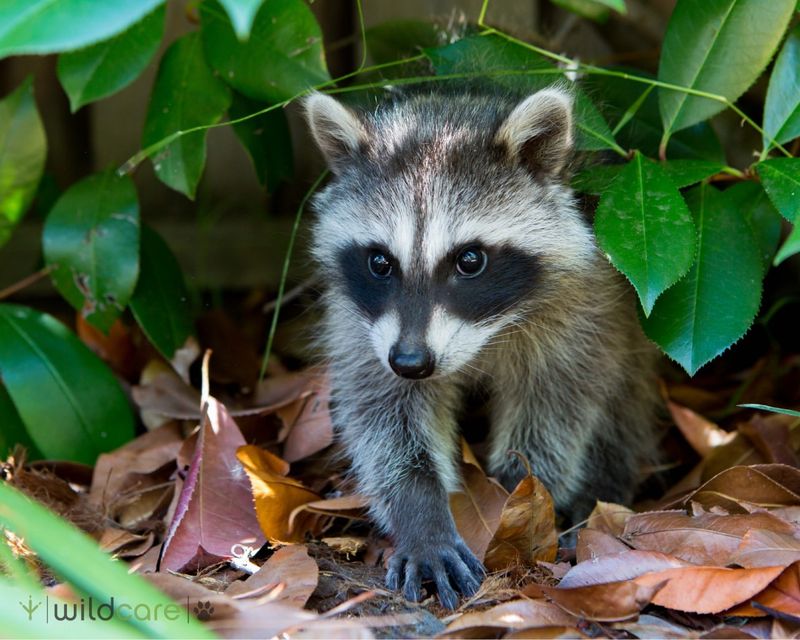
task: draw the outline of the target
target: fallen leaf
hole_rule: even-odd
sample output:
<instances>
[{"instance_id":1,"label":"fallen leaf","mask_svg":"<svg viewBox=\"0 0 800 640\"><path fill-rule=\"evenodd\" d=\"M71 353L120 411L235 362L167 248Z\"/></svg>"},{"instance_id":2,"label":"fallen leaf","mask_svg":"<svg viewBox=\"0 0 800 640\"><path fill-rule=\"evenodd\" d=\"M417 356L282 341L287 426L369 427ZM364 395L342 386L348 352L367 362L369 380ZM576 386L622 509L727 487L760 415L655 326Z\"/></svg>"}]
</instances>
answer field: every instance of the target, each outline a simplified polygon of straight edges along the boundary
<instances>
[{"instance_id":1,"label":"fallen leaf","mask_svg":"<svg viewBox=\"0 0 800 640\"><path fill-rule=\"evenodd\" d=\"M255 595L263 595L264 588L270 585L284 585L274 600L302 609L318 584L319 571L316 561L308 555L308 551L305 545L290 545L278 549L257 572L244 580L231 583L225 591L226 595L236 598L244 598Z\"/></svg>"},{"instance_id":2,"label":"fallen leaf","mask_svg":"<svg viewBox=\"0 0 800 640\"><path fill-rule=\"evenodd\" d=\"M147 534L138 534L118 528L107 527L102 533L99 539L98 544L102 550L117 557L127 558L140 556L153 547L154 535L152 532Z\"/></svg>"},{"instance_id":3,"label":"fallen leaf","mask_svg":"<svg viewBox=\"0 0 800 640\"><path fill-rule=\"evenodd\" d=\"M322 538L322 542L339 553L344 554L348 559L352 556L355 556L367 549L368 541L367 537L343 536L331 537Z\"/></svg>"},{"instance_id":4,"label":"fallen leaf","mask_svg":"<svg viewBox=\"0 0 800 640\"><path fill-rule=\"evenodd\" d=\"M297 400L293 403L300 406L299 413L292 418L288 407L277 409L277 415L290 427L284 443L283 456L290 463L306 458L328 447L333 442L334 434L329 408L330 396L330 388L327 376L321 376L311 380L309 384L310 394L305 398Z\"/></svg>"},{"instance_id":5,"label":"fallen leaf","mask_svg":"<svg viewBox=\"0 0 800 640\"><path fill-rule=\"evenodd\" d=\"M730 512L744 511L739 502L745 502L765 508L780 506L800 506L800 470L787 465L775 464L760 464L748 466L737 466L722 471L684 499L684 504L694 500L707 508L719 506Z\"/></svg>"},{"instance_id":6,"label":"fallen leaf","mask_svg":"<svg viewBox=\"0 0 800 640\"><path fill-rule=\"evenodd\" d=\"M789 465L794 467L798 467L798 458L791 446L790 437L790 425L795 419L789 416L779 414L767 417L756 414L748 422L740 424L738 430L748 438L759 453L769 462Z\"/></svg>"},{"instance_id":7,"label":"fallen leaf","mask_svg":"<svg viewBox=\"0 0 800 640\"><path fill-rule=\"evenodd\" d=\"M731 560L731 564L737 564L746 568L773 566L786 566L800 560L800 541L790 534L767 530L753 529L746 533Z\"/></svg>"},{"instance_id":8,"label":"fallen leaf","mask_svg":"<svg viewBox=\"0 0 800 640\"><path fill-rule=\"evenodd\" d=\"M627 520L634 512L629 508L618 504L598 501L587 520L586 526L590 528L598 530L613 536L618 536L622 534Z\"/></svg>"},{"instance_id":9,"label":"fallen leaf","mask_svg":"<svg viewBox=\"0 0 800 640\"><path fill-rule=\"evenodd\" d=\"M509 494L498 482L488 477L478 468L470 464L462 464L463 491L451 493L449 498L451 511L458 531L467 545L479 560L483 560L489 544L498 528L502 512Z\"/></svg>"},{"instance_id":10,"label":"fallen leaf","mask_svg":"<svg viewBox=\"0 0 800 640\"><path fill-rule=\"evenodd\" d=\"M630 581L620 581L581 587L567 588L541 586L543 593L564 610L577 617L590 620L611 622L627 619L637 615L651 601L663 584L640 584Z\"/></svg>"},{"instance_id":11,"label":"fallen leaf","mask_svg":"<svg viewBox=\"0 0 800 640\"><path fill-rule=\"evenodd\" d=\"M197 319L196 326L198 339L204 347L212 352L209 370L212 380L222 384L237 383L244 393L248 393L254 388L260 372L260 359L258 354L237 325L221 308L214 308L205 312Z\"/></svg>"},{"instance_id":12,"label":"fallen leaf","mask_svg":"<svg viewBox=\"0 0 800 640\"><path fill-rule=\"evenodd\" d=\"M499 627L516 629L537 626L573 626L578 621L571 615L552 603L541 600L532 600L522 599L504 603L481 611L472 611L461 615L448 625L446 632L450 633L476 627Z\"/></svg>"},{"instance_id":13,"label":"fallen leaf","mask_svg":"<svg viewBox=\"0 0 800 640\"><path fill-rule=\"evenodd\" d=\"M568 571L559 584L558 588L571 588L589 586L612 582L621 582L631 580L647 573L669 569L690 566L689 564L672 556L657 552L629 550L623 552L598 558L585 562L581 562Z\"/></svg>"},{"instance_id":14,"label":"fallen leaf","mask_svg":"<svg viewBox=\"0 0 800 640\"><path fill-rule=\"evenodd\" d=\"M503 636L504 640L540 640L564 638L590 638L575 627L561 626L542 626L540 627L529 627L510 632Z\"/></svg>"},{"instance_id":15,"label":"fallen leaf","mask_svg":"<svg viewBox=\"0 0 800 640\"><path fill-rule=\"evenodd\" d=\"M583 528L578 531L575 553L577 562L579 563L609 555L621 553L631 549L616 537L599 530L588 528Z\"/></svg>"},{"instance_id":16,"label":"fallen leaf","mask_svg":"<svg viewBox=\"0 0 800 640\"><path fill-rule=\"evenodd\" d=\"M500 571L518 566L529 567L534 565L536 561L554 562L558 547L558 541L555 523L555 512L552 498L547 490L539 480L531 475L526 475L507 498L501 513L499 525L488 545L485 556L484 563L488 571Z\"/></svg>"},{"instance_id":17,"label":"fallen leaf","mask_svg":"<svg viewBox=\"0 0 800 640\"><path fill-rule=\"evenodd\" d=\"M88 323L81 312L76 312L76 331L81 341L103 360L109 364L114 371L127 380L134 380L138 372L137 353L130 331L120 319L115 320L107 334Z\"/></svg>"},{"instance_id":18,"label":"fallen leaf","mask_svg":"<svg viewBox=\"0 0 800 640\"><path fill-rule=\"evenodd\" d=\"M747 600L764 589L783 571L783 567L772 567L749 569L734 569L717 567L691 566L649 573L636 578L633 582L645 586L665 585L653 596L652 602L657 605L685 612L714 614L725 611Z\"/></svg>"},{"instance_id":19,"label":"fallen leaf","mask_svg":"<svg viewBox=\"0 0 800 640\"><path fill-rule=\"evenodd\" d=\"M290 517L297 508L303 505L321 499L318 495L293 478L286 477L289 467L287 462L255 445L244 445L239 447L236 453L250 480L258 521L264 534L272 544L290 544L304 541L307 531L316 530L317 517L310 513L299 513L290 522Z\"/></svg>"},{"instance_id":20,"label":"fallen leaf","mask_svg":"<svg viewBox=\"0 0 800 640\"><path fill-rule=\"evenodd\" d=\"M727 432L714 423L708 420L689 408L680 405L672 401L667 401L667 406L674 422L688 442L703 459L716 447L729 442L735 437L735 433Z\"/></svg>"},{"instance_id":21,"label":"fallen leaf","mask_svg":"<svg viewBox=\"0 0 800 640\"><path fill-rule=\"evenodd\" d=\"M747 616L765 616L765 611L754 606L753 603L796 617L800 616L800 562L795 562L784 570L776 580L762 591L746 599L750 601L726 612L726 615Z\"/></svg>"},{"instance_id":22,"label":"fallen leaf","mask_svg":"<svg viewBox=\"0 0 800 640\"><path fill-rule=\"evenodd\" d=\"M235 422L223 405L212 397L208 397L206 417L199 430L193 458L181 490L173 518L163 544L161 568L176 571L199 568L233 556L231 548L237 544L258 548L265 542L259 526L249 484L236 457L238 448L244 445L244 439Z\"/></svg>"}]
</instances>

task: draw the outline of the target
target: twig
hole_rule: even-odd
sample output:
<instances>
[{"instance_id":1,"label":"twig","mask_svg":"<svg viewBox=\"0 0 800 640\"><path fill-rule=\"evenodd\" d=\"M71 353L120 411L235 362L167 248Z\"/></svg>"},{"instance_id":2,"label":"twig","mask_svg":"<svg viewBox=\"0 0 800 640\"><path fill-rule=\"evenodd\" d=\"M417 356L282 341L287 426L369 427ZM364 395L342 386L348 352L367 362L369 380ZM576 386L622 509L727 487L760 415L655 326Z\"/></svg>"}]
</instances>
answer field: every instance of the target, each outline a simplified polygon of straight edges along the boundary
<instances>
[{"instance_id":1,"label":"twig","mask_svg":"<svg viewBox=\"0 0 800 640\"><path fill-rule=\"evenodd\" d=\"M47 276L54 269L53 265L50 265L34 273L27 276L21 280L1 290L0 291L0 300L7 298L37 282Z\"/></svg>"}]
</instances>

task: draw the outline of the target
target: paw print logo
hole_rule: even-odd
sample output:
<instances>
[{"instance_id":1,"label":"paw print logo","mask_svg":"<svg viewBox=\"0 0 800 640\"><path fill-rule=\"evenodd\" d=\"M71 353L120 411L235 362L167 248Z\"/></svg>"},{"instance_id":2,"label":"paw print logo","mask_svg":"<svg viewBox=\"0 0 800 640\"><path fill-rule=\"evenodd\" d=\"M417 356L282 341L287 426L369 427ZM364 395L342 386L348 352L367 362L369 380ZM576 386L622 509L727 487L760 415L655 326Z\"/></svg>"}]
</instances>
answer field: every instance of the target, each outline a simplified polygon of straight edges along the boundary
<instances>
[{"instance_id":1,"label":"paw print logo","mask_svg":"<svg viewBox=\"0 0 800 640\"><path fill-rule=\"evenodd\" d=\"M215 610L210 601L199 601L193 608L193 612L196 617L201 621L205 621L209 620L212 616Z\"/></svg>"}]
</instances>

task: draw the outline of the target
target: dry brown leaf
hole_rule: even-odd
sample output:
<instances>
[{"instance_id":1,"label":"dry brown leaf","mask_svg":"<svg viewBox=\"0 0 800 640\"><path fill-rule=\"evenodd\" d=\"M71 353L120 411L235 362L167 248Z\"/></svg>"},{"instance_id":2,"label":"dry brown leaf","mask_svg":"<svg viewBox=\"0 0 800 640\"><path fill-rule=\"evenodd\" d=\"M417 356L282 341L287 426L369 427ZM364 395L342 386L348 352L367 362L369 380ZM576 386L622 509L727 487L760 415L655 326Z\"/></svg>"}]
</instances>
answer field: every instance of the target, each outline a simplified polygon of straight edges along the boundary
<instances>
[{"instance_id":1,"label":"dry brown leaf","mask_svg":"<svg viewBox=\"0 0 800 640\"><path fill-rule=\"evenodd\" d=\"M321 540L326 545L349 558L357 555L366 549L368 544L368 538L364 537L348 536L338 536L336 537L326 537Z\"/></svg>"},{"instance_id":2,"label":"dry brown leaf","mask_svg":"<svg viewBox=\"0 0 800 640\"><path fill-rule=\"evenodd\" d=\"M257 572L244 580L231 583L225 591L226 595L236 598L246 598L263 594L267 587L282 585L282 589L273 600L296 607L302 608L318 585L319 570L316 561L308 555L308 551L305 545L291 545L278 549Z\"/></svg>"},{"instance_id":3,"label":"dry brown leaf","mask_svg":"<svg viewBox=\"0 0 800 640\"><path fill-rule=\"evenodd\" d=\"M792 535L769 530L753 529L746 533L730 562L746 568L772 566L786 566L800 560L800 541Z\"/></svg>"},{"instance_id":4,"label":"dry brown leaf","mask_svg":"<svg viewBox=\"0 0 800 640\"><path fill-rule=\"evenodd\" d=\"M590 528L598 530L613 536L618 536L622 534L627 520L634 512L629 508L618 504L598 501L587 520L586 526Z\"/></svg>"},{"instance_id":5,"label":"dry brown leaf","mask_svg":"<svg viewBox=\"0 0 800 640\"><path fill-rule=\"evenodd\" d=\"M98 544L102 550L118 557L127 558L140 556L153 547L154 539L154 535L152 532L146 535L133 533L122 529L108 527L102 531Z\"/></svg>"},{"instance_id":6,"label":"dry brown leaf","mask_svg":"<svg viewBox=\"0 0 800 640\"><path fill-rule=\"evenodd\" d=\"M450 493L450 506L457 529L467 545L479 560L483 560L489 544L498 528L502 511L509 494L499 483L488 477L478 468L470 464L462 464L463 491Z\"/></svg>"},{"instance_id":7,"label":"dry brown leaf","mask_svg":"<svg viewBox=\"0 0 800 640\"><path fill-rule=\"evenodd\" d=\"M748 602L742 604L727 611L725 615L748 616L764 616L766 611L753 607L753 602L773 610L796 617L800 617L800 562L796 562L784 570L776 580L762 591L748 598Z\"/></svg>"},{"instance_id":8,"label":"dry brown leaf","mask_svg":"<svg viewBox=\"0 0 800 640\"><path fill-rule=\"evenodd\" d=\"M236 455L246 471L251 483L259 525L269 541L274 544L278 543L285 544L302 542L307 532L315 529L316 519L311 513L299 514L290 524L290 516L299 506L321 499L318 495L303 485L300 481L287 477L288 465L285 461L263 449L254 445L245 445L237 449Z\"/></svg>"},{"instance_id":9,"label":"dry brown leaf","mask_svg":"<svg viewBox=\"0 0 800 640\"><path fill-rule=\"evenodd\" d=\"M767 512L738 515L718 515L707 512L693 517L677 511L639 513L628 519L622 539L637 550L659 551L697 565L713 565L724 566L732 563L732 559L746 533L752 529L766 529L780 533L793 534L794 527Z\"/></svg>"},{"instance_id":10,"label":"dry brown leaf","mask_svg":"<svg viewBox=\"0 0 800 640\"><path fill-rule=\"evenodd\" d=\"M585 562L581 562L568 571L559 584L559 588L571 588L631 580L643 574L668 569L690 566L689 564L674 557L662 553L649 551L638 551L629 549L621 553L605 556Z\"/></svg>"},{"instance_id":11,"label":"dry brown leaf","mask_svg":"<svg viewBox=\"0 0 800 640\"><path fill-rule=\"evenodd\" d=\"M737 466L723 471L715 476L686 498L682 502L696 501L708 509L714 506L721 507L730 512L746 511L739 503L744 502L767 508L781 506L800 506L800 470L787 465L773 464L760 464L748 466Z\"/></svg>"},{"instance_id":12,"label":"dry brown leaf","mask_svg":"<svg viewBox=\"0 0 800 640\"><path fill-rule=\"evenodd\" d=\"M649 584L641 584L631 581L620 581L581 587L569 588L541 586L544 594L566 611L577 617L590 620L611 622L625 620L637 615L641 609L652 601L654 596L661 587L661 583Z\"/></svg>"},{"instance_id":13,"label":"dry brown leaf","mask_svg":"<svg viewBox=\"0 0 800 640\"><path fill-rule=\"evenodd\" d=\"M609 555L621 553L631 549L616 537L602 531L589 528L585 528L578 531L576 547L575 553L577 562L579 563Z\"/></svg>"},{"instance_id":14,"label":"dry brown leaf","mask_svg":"<svg viewBox=\"0 0 800 640\"><path fill-rule=\"evenodd\" d=\"M446 632L450 633L478 627L499 627L516 629L539 626L573 626L577 622L573 616L552 603L541 600L532 600L522 599L504 603L482 611L471 611L460 616L448 625Z\"/></svg>"},{"instance_id":15,"label":"dry brown leaf","mask_svg":"<svg viewBox=\"0 0 800 640\"><path fill-rule=\"evenodd\" d=\"M789 465L794 467L798 467L798 458L791 446L790 437L790 427L795 418L778 414L765 417L756 413L747 423L740 424L738 428L740 433L744 434L751 442L757 451L769 462Z\"/></svg>"},{"instance_id":16,"label":"dry brown leaf","mask_svg":"<svg viewBox=\"0 0 800 640\"><path fill-rule=\"evenodd\" d=\"M644 574L633 581L644 586L664 585L653 598L652 602L660 606L685 612L700 613L719 613L747 600L764 589L783 571L783 567L774 567L750 569L735 569L716 567L704 567L692 566Z\"/></svg>"},{"instance_id":17,"label":"dry brown leaf","mask_svg":"<svg viewBox=\"0 0 800 640\"><path fill-rule=\"evenodd\" d=\"M500 571L518 566L533 566L536 561L554 562L558 547L558 541L555 523L555 512L552 497L542 483L531 475L527 475L517 486L507 499L501 513L499 525L487 547L484 563L488 571Z\"/></svg>"},{"instance_id":18,"label":"dry brown leaf","mask_svg":"<svg viewBox=\"0 0 800 640\"><path fill-rule=\"evenodd\" d=\"M321 500L316 500L300 505L293 510L289 517L289 526L293 531L295 518L308 517L311 513L319 516L342 517L347 519L360 520L366 519L366 511L369 507L369 502L367 498L357 494Z\"/></svg>"},{"instance_id":19,"label":"dry brown leaf","mask_svg":"<svg viewBox=\"0 0 800 640\"><path fill-rule=\"evenodd\" d=\"M116 319L106 334L88 323L81 312L76 312L76 331L81 341L103 360L109 364L113 370L128 380L133 380L138 372L137 351L129 329L120 319Z\"/></svg>"},{"instance_id":20,"label":"dry brown leaf","mask_svg":"<svg viewBox=\"0 0 800 640\"><path fill-rule=\"evenodd\" d=\"M508 633L503 636L504 640L537 640L556 639L561 638L566 639L573 638L578 639L591 637L584 634L574 627L562 626L544 626L540 627L530 627L518 630Z\"/></svg>"},{"instance_id":21,"label":"dry brown leaf","mask_svg":"<svg viewBox=\"0 0 800 640\"><path fill-rule=\"evenodd\" d=\"M714 423L688 408L668 400L667 405L674 422L688 442L703 459L716 447L728 443L735 437L735 433L727 432Z\"/></svg>"},{"instance_id":22,"label":"dry brown leaf","mask_svg":"<svg viewBox=\"0 0 800 640\"><path fill-rule=\"evenodd\" d=\"M278 409L277 414L289 429L284 442L283 456L288 462L292 463L312 455L326 448L333 442L334 434L329 408L330 396L330 385L327 375L323 375L309 379L309 395L297 400L291 405Z\"/></svg>"}]
</instances>

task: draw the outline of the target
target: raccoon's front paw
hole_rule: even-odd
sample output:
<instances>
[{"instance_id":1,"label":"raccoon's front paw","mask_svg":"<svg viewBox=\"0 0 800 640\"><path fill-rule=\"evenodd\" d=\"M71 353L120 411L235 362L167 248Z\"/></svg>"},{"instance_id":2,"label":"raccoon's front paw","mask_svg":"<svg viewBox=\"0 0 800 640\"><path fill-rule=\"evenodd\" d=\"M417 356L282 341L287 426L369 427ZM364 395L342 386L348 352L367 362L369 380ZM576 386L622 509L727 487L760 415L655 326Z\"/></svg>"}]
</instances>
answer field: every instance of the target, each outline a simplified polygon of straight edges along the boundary
<instances>
[{"instance_id":1,"label":"raccoon's front paw","mask_svg":"<svg viewBox=\"0 0 800 640\"><path fill-rule=\"evenodd\" d=\"M387 586L394 591L401 588L405 598L415 602L422 599L422 580L431 580L435 583L441 605L449 609L455 609L458 603L457 591L468 597L476 593L485 574L484 566L472 553L461 539L432 543L421 542L413 545L399 545L390 560L386 578Z\"/></svg>"}]
</instances>

